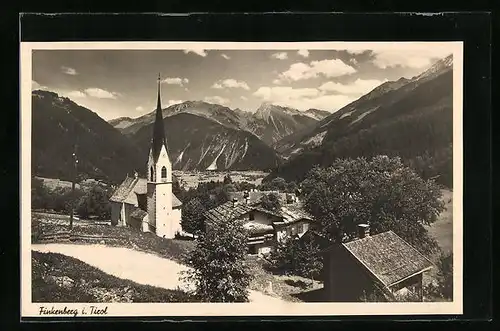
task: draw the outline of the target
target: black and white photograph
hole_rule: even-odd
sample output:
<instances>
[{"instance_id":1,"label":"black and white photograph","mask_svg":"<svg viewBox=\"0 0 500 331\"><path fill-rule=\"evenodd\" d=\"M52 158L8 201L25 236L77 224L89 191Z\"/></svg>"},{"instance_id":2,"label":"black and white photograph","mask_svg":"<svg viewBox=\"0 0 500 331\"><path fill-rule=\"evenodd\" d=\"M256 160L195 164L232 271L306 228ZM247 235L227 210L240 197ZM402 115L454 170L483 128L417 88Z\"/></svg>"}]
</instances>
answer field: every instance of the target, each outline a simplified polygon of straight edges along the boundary
<instances>
[{"instance_id":1,"label":"black and white photograph","mask_svg":"<svg viewBox=\"0 0 500 331\"><path fill-rule=\"evenodd\" d=\"M168 42L146 43L25 43L21 43L21 92L22 192L22 315L40 317L86 317L132 315L320 315L462 313L462 42L430 42L178 43Z\"/></svg>"}]
</instances>

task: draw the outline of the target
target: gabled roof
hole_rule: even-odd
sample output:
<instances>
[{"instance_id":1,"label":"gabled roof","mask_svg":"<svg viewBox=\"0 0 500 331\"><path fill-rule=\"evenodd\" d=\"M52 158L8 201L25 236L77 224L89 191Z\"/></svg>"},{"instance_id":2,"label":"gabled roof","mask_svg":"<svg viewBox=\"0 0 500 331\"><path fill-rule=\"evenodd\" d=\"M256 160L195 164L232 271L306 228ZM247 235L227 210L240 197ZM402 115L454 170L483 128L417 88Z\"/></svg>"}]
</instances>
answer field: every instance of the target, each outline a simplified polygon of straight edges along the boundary
<instances>
[{"instance_id":1,"label":"gabled roof","mask_svg":"<svg viewBox=\"0 0 500 331\"><path fill-rule=\"evenodd\" d=\"M240 218L251 211L257 211L280 218L282 220L274 223L281 224L287 224L304 219L313 220L312 216L305 212L300 204L288 205L282 206L280 211L272 211L264 208L257 204L247 203L244 201L239 201L234 205L234 201L229 201L205 212L204 216L209 221L217 222L222 221L228 221Z\"/></svg>"},{"instance_id":2,"label":"gabled roof","mask_svg":"<svg viewBox=\"0 0 500 331\"><path fill-rule=\"evenodd\" d=\"M389 287L409 277L430 269L433 264L413 247L393 232L389 231L342 244L352 255L356 259L377 279L385 286Z\"/></svg>"},{"instance_id":3,"label":"gabled roof","mask_svg":"<svg viewBox=\"0 0 500 331\"><path fill-rule=\"evenodd\" d=\"M209 210L204 213L205 218L209 221L215 222L226 221L236 219L249 212L256 209L256 206L246 204L240 201L238 201L233 207L233 201L228 201L214 208Z\"/></svg>"},{"instance_id":4,"label":"gabled roof","mask_svg":"<svg viewBox=\"0 0 500 331\"><path fill-rule=\"evenodd\" d=\"M136 178L131 177L127 177L124 181L115 191L111 197L109 201L124 203L128 204L137 205L137 195L143 195L147 194L147 179L138 177ZM182 206L182 202L172 193L172 207L175 208Z\"/></svg>"}]
</instances>

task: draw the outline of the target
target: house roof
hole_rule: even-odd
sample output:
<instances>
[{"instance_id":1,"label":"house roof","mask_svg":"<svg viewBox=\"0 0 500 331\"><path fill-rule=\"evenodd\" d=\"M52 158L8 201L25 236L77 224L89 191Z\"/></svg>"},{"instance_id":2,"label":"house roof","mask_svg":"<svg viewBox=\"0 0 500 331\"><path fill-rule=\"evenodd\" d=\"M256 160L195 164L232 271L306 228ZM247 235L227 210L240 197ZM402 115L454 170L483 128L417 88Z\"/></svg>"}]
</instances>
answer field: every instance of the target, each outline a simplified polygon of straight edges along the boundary
<instances>
[{"instance_id":1,"label":"house roof","mask_svg":"<svg viewBox=\"0 0 500 331\"><path fill-rule=\"evenodd\" d=\"M127 177L114 192L110 199L110 201L130 204L137 205L137 195L143 195L147 194L147 179L138 177ZM179 207L183 204L172 192L172 204L173 208Z\"/></svg>"},{"instance_id":2,"label":"house roof","mask_svg":"<svg viewBox=\"0 0 500 331\"><path fill-rule=\"evenodd\" d=\"M302 219L313 220L312 216L303 210L301 204L289 204L281 207L281 210L277 211L272 211L255 204L250 203L248 204L243 201L237 201L236 205L233 206L233 201L229 201L207 211L204 215L208 221L216 222L237 219L250 212L251 211L257 211L281 218L281 222L274 222L278 224L288 224Z\"/></svg>"},{"instance_id":3,"label":"house roof","mask_svg":"<svg viewBox=\"0 0 500 331\"><path fill-rule=\"evenodd\" d=\"M208 221L218 222L236 219L249 212L256 209L256 207L252 205L246 204L240 201L233 207L233 201L228 201L216 207L205 212L204 215Z\"/></svg>"},{"instance_id":4,"label":"house roof","mask_svg":"<svg viewBox=\"0 0 500 331\"><path fill-rule=\"evenodd\" d=\"M252 204L260 202L263 196L266 195L273 193L273 194L277 194L281 201L284 203L286 202L287 193L283 193L276 191L250 191L246 193L248 193L249 203ZM232 192L228 193L229 200L235 199L240 200L244 201L245 197L245 192L241 191L237 191L239 192Z\"/></svg>"},{"instance_id":5,"label":"house roof","mask_svg":"<svg viewBox=\"0 0 500 331\"><path fill-rule=\"evenodd\" d=\"M422 272L432 267L432 263L414 248L393 232L389 231L342 244L363 266L385 286L389 287L411 276Z\"/></svg>"}]
</instances>

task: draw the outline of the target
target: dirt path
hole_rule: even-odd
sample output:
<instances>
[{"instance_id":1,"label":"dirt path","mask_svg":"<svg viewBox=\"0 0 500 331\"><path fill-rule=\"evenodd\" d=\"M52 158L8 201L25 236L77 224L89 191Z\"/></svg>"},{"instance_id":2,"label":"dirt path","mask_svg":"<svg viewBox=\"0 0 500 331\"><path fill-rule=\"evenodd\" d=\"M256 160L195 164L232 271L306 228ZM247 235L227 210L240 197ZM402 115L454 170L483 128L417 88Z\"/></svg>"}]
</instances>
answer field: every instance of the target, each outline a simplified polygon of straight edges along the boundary
<instances>
[{"instance_id":1,"label":"dirt path","mask_svg":"<svg viewBox=\"0 0 500 331\"><path fill-rule=\"evenodd\" d=\"M130 280L140 284L149 285L169 289L175 289L178 287L186 290L186 286L179 279L179 272L187 270L187 267L171 260L159 257L155 255L120 247L112 247L101 245L46 244L33 244L32 249L36 251L58 253L76 258L88 264L98 268L107 273L120 278ZM255 291L250 291L249 300L253 302L272 304L285 303L286 301Z\"/></svg>"}]
</instances>

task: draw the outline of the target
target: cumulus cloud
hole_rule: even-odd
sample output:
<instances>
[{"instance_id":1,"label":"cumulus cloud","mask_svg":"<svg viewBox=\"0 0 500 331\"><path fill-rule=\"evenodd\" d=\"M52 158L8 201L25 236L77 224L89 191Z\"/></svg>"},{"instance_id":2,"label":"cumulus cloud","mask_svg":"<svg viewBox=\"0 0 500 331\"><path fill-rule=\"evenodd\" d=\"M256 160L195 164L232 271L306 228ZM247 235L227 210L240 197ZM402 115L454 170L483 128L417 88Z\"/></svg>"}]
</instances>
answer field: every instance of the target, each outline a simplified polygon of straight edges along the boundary
<instances>
[{"instance_id":1,"label":"cumulus cloud","mask_svg":"<svg viewBox=\"0 0 500 331\"><path fill-rule=\"evenodd\" d=\"M229 56L225 54L221 54L221 55L224 59L228 60L231 58Z\"/></svg>"},{"instance_id":2,"label":"cumulus cloud","mask_svg":"<svg viewBox=\"0 0 500 331\"><path fill-rule=\"evenodd\" d=\"M347 84L335 83L330 81L323 84L319 87L319 90L325 92L337 92L342 94L353 95L362 95L368 93L376 87L387 81L388 80L382 80L384 81L373 79L361 79L357 78L354 82Z\"/></svg>"},{"instance_id":3,"label":"cumulus cloud","mask_svg":"<svg viewBox=\"0 0 500 331\"><path fill-rule=\"evenodd\" d=\"M137 111L144 111L144 108L142 106L138 106L134 109Z\"/></svg>"},{"instance_id":4,"label":"cumulus cloud","mask_svg":"<svg viewBox=\"0 0 500 331\"><path fill-rule=\"evenodd\" d=\"M182 86L188 83L189 83L189 79L185 78L173 77L168 77L164 79L163 78L162 83L164 83L172 85L178 85Z\"/></svg>"},{"instance_id":5,"label":"cumulus cloud","mask_svg":"<svg viewBox=\"0 0 500 331\"><path fill-rule=\"evenodd\" d=\"M88 88L84 90L85 94L91 97L102 99L116 99L119 95L118 93L114 92L110 92L103 89L97 88Z\"/></svg>"},{"instance_id":6,"label":"cumulus cloud","mask_svg":"<svg viewBox=\"0 0 500 331\"><path fill-rule=\"evenodd\" d=\"M212 88L218 89L229 88L242 88L246 90L250 89L246 82L233 79L224 79L226 80L222 80L215 82L212 86Z\"/></svg>"},{"instance_id":7,"label":"cumulus cloud","mask_svg":"<svg viewBox=\"0 0 500 331\"><path fill-rule=\"evenodd\" d=\"M385 69L391 67L399 66L418 69L422 69L431 65L436 59L443 58L451 54L449 50L445 48L438 48L428 47L426 48L418 49L396 50L391 50L375 51L372 53L373 57L373 64L382 69Z\"/></svg>"},{"instance_id":8,"label":"cumulus cloud","mask_svg":"<svg viewBox=\"0 0 500 331\"><path fill-rule=\"evenodd\" d=\"M334 59L330 60L313 61L308 64L300 62L292 64L289 69L279 75L279 80L283 82L286 81L296 81L308 79L320 76L331 78L345 75L355 73L356 69L339 59Z\"/></svg>"},{"instance_id":9,"label":"cumulus cloud","mask_svg":"<svg viewBox=\"0 0 500 331\"><path fill-rule=\"evenodd\" d=\"M282 60L284 60L288 58L288 54L285 52L279 52L277 53L273 53L271 56L271 58Z\"/></svg>"},{"instance_id":10,"label":"cumulus cloud","mask_svg":"<svg viewBox=\"0 0 500 331\"><path fill-rule=\"evenodd\" d=\"M203 49L187 49L183 51L185 54L192 53L196 54L200 56L205 57L207 56L207 51Z\"/></svg>"},{"instance_id":11,"label":"cumulus cloud","mask_svg":"<svg viewBox=\"0 0 500 331\"><path fill-rule=\"evenodd\" d=\"M359 55L364 53L368 51L369 50L363 49L350 49L348 50L347 51L347 52L353 55Z\"/></svg>"},{"instance_id":12,"label":"cumulus cloud","mask_svg":"<svg viewBox=\"0 0 500 331\"><path fill-rule=\"evenodd\" d=\"M75 69L73 68L68 67L64 66L61 67L62 72L68 75L77 75L77 73Z\"/></svg>"},{"instance_id":13,"label":"cumulus cloud","mask_svg":"<svg viewBox=\"0 0 500 331\"><path fill-rule=\"evenodd\" d=\"M210 97L205 97L204 100L205 101L209 103L214 103L224 105L229 103L229 100L220 96L208 96Z\"/></svg>"},{"instance_id":14,"label":"cumulus cloud","mask_svg":"<svg viewBox=\"0 0 500 331\"><path fill-rule=\"evenodd\" d=\"M42 90L47 89L47 87L42 85L37 82L33 80L32 81L32 91L35 90Z\"/></svg>"},{"instance_id":15,"label":"cumulus cloud","mask_svg":"<svg viewBox=\"0 0 500 331\"><path fill-rule=\"evenodd\" d=\"M240 97L240 98L245 101L249 100L248 99L247 97L243 96Z\"/></svg>"},{"instance_id":16,"label":"cumulus cloud","mask_svg":"<svg viewBox=\"0 0 500 331\"><path fill-rule=\"evenodd\" d=\"M295 88L287 86L280 86L268 87L264 87L260 87L253 95L263 100L263 101L275 104L295 108L301 110L306 110L312 108L316 108L331 111L335 111L355 100L357 98L345 95L335 95L327 94L323 91L313 88Z\"/></svg>"},{"instance_id":17,"label":"cumulus cloud","mask_svg":"<svg viewBox=\"0 0 500 331\"><path fill-rule=\"evenodd\" d=\"M167 105L168 106L169 106L182 103L183 102L185 101L181 100L177 100L171 99L173 100L168 100Z\"/></svg>"},{"instance_id":18,"label":"cumulus cloud","mask_svg":"<svg viewBox=\"0 0 500 331\"><path fill-rule=\"evenodd\" d=\"M86 98L87 96L87 94L81 91L73 90L75 91L71 91L60 93L70 98Z\"/></svg>"},{"instance_id":19,"label":"cumulus cloud","mask_svg":"<svg viewBox=\"0 0 500 331\"><path fill-rule=\"evenodd\" d=\"M298 55L303 56L301 57L307 58L309 55L309 51L304 49L305 50L300 50L298 51Z\"/></svg>"}]
</instances>

